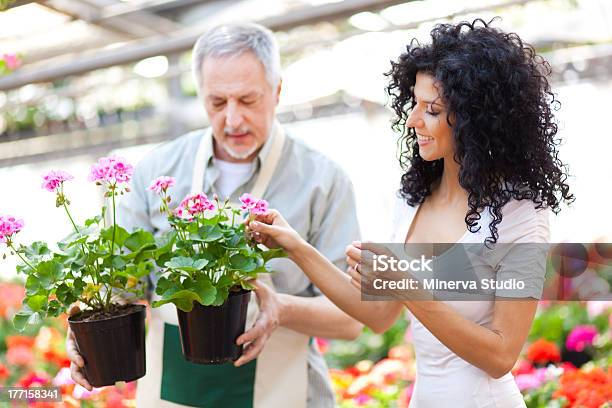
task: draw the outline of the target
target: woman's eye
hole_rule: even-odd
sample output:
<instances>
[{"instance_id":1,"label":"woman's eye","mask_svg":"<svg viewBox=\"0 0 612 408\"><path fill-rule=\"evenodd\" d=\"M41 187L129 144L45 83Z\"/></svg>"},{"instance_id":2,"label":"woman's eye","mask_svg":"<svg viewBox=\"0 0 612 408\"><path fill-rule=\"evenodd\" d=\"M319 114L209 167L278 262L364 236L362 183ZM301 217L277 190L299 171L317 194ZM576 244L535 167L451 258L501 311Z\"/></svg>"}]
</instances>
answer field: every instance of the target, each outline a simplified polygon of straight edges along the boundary
<instances>
[{"instance_id":1,"label":"woman's eye","mask_svg":"<svg viewBox=\"0 0 612 408\"><path fill-rule=\"evenodd\" d=\"M427 110L425 112L431 116L436 116L440 113L438 112L436 112Z\"/></svg>"}]
</instances>

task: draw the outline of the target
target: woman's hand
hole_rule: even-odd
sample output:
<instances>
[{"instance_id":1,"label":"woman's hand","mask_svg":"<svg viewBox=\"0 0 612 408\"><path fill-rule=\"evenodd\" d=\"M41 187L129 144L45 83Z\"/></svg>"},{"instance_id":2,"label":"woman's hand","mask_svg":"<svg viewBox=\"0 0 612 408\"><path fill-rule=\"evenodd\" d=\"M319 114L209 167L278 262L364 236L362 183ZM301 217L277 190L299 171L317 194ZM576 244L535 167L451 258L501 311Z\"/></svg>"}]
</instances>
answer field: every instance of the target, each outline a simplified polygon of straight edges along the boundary
<instances>
[{"instance_id":1,"label":"woman's hand","mask_svg":"<svg viewBox=\"0 0 612 408\"><path fill-rule=\"evenodd\" d=\"M257 215L254 220L248 223L247 227L251 232L253 237L257 242L262 244L269 248L274 248L281 247L287 252L290 257L305 242L301 236L294 230L278 211L274 210L270 210L265 215Z\"/></svg>"}]
</instances>

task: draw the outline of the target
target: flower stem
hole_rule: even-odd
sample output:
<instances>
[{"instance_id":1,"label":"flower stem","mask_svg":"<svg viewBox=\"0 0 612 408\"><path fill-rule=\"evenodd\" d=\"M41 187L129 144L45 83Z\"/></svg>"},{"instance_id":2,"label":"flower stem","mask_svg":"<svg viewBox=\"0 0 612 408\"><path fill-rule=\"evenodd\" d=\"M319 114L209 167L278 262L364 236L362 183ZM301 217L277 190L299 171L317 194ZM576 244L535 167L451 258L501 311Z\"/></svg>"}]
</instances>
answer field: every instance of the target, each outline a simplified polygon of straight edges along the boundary
<instances>
[{"instance_id":1,"label":"flower stem","mask_svg":"<svg viewBox=\"0 0 612 408\"><path fill-rule=\"evenodd\" d=\"M115 240L116 230L116 208L115 195L115 191L116 183L112 189L112 199L113 221L113 230L112 235L111 252L111 259L114 253ZM110 301L111 301L110 290L108 290L106 298L104 304L104 309L107 310L109 309ZM114 269L112 262L112 258L111 260L110 271L111 280L112 282Z\"/></svg>"},{"instance_id":2,"label":"flower stem","mask_svg":"<svg viewBox=\"0 0 612 408\"><path fill-rule=\"evenodd\" d=\"M80 232L70 213L65 201L62 203L66 213L73 227L77 233L81 233Z\"/></svg>"},{"instance_id":3,"label":"flower stem","mask_svg":"<svg viewBox=\"0 0 612 408\"><path fill-rule=\"evenodd\" d=\"M7 246L17 254L20 259L29 267L33 270L36 269L21 255L22 254L18 252L10 242L7 242Z\"/></svg>"}]
</instances>

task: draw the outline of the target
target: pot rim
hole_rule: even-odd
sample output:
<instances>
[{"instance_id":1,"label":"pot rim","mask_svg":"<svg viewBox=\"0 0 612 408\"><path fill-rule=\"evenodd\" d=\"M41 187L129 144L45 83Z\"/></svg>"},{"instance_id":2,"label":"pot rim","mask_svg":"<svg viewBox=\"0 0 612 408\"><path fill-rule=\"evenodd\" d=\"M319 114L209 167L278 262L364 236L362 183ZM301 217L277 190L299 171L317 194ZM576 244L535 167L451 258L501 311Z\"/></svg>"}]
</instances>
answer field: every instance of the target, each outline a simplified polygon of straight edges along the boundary
<instances>
[{"instance_id":1,"label":"pot rim","mask_svg":"<svg viewBox=\"0 0 612 408\"><path fill-rule=\"evenodd\" d=\"M128 313L116 316L111 316L106 318L93 321L86 321L82 320L78 321L73 320L73 318L81 315L86 312L91 311L91 309L84 310L72 316L69 316L67 320L72 325L91 324L109 321L123 318L127 318L132 315L146 311L146 306L141 304L132 304L132 306L136 306L138 308Z\"/></svg>"}]
</instances>

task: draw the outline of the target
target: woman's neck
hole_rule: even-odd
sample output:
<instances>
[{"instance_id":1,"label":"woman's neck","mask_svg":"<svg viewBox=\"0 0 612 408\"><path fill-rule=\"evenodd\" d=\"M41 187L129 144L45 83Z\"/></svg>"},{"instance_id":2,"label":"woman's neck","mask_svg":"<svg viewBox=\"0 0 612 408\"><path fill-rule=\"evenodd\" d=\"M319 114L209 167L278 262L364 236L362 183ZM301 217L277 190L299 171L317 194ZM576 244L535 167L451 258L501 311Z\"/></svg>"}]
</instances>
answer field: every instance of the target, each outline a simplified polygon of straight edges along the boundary
<instances>
[{"instance_id":1,"label":"woman's neck","mask_svg":"<svg viewBox=\"0 0 612 408\"><path fill-rule=\"evenodd\" d=\"M432 198L438 203L444 205L467 202L468 192L459 184L459 172L460 168L458 163L452 158L445 158L443 170L439 183L432 191Z\"/></svg>"}]
</instances>

